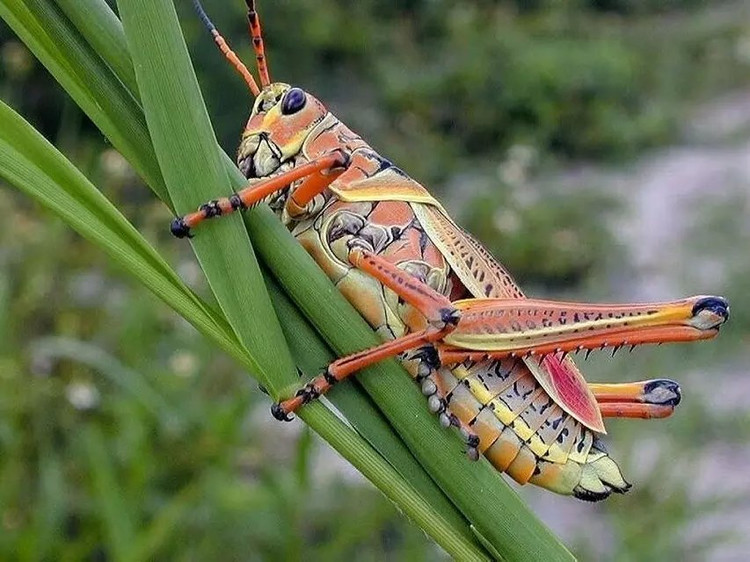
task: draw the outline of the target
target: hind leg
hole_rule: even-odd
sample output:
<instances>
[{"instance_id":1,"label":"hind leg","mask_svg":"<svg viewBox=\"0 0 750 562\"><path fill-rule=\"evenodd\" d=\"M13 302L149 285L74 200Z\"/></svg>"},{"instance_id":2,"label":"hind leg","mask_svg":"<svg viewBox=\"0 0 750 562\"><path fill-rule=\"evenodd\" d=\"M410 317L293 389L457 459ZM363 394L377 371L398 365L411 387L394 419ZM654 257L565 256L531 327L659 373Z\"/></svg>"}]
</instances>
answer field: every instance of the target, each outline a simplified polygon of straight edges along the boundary
<instances>
[{"instance_id":1,"label":"hind leg","mask_svg":"<svg viewBox=\"0 0 750 562\"><path fill-rule=\"evenodd\" d=\"M681 393L679 385L675 382L667 379L657 379L631 383L603 384L588 384L598 403L603 417L615 417L649 419L654 418L664 418L670 416L681 400Z\"/></svg>"}]
</instances>

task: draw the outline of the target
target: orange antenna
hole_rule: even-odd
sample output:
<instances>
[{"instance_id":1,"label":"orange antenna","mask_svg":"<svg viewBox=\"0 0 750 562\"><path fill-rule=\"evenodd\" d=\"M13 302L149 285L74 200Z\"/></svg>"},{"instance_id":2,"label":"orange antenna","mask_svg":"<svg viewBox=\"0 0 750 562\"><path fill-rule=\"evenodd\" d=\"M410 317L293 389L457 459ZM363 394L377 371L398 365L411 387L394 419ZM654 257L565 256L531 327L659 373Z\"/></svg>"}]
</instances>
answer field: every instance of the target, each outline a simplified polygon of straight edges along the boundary
<instances>
[{"instance_id":1,"label":"orange antenna","mask_svg":"<svg viewBox=\"0 0 750 562\"><path fill-rule=\"evenodd\" d=\"M240 75L241 75L251 91L256 98L260 93L260 89L252 75L244 64L231 49L225 40L218 31L213 23L209 18L202 6L199 0L193 0L194 8L205 27L209 30L212 35L217 46L225 57Z\"/></svg>"},{"instance_id":2,"label":"orange antenna","mask_svg":"<svg viewBox=\"0 0 750 562\"><path fill-rule=\"evenodd\" d=\"M252 43L256 55L257 65L261 83L261 86L266 87L271 83L267 65L259 17L255 7L255 0L245 0L248 8L248 12L247 16Z\"/></svg>"}]
</instances>

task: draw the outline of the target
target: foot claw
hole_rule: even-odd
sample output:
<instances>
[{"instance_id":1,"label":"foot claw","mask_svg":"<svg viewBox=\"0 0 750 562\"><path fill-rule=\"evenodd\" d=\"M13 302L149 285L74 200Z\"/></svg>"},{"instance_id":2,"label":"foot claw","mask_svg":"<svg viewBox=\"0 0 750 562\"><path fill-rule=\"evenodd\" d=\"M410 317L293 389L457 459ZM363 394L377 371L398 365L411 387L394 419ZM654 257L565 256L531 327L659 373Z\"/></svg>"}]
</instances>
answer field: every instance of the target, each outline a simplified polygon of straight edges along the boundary
<instances>
[{"instance_id":1,"label":"foot claw","mask_svg":"<svg viewBox=\"0 0 750 562\"><path fill-rule=\"evenodd\" d=\"M190 229L187 225L182 217L176 217L172 222L170 228L171 232L175 237L180 238L191 238L194 236L190 233Z\"/></svg>"},{"instance_id":2,"label":"foot claw","mask_svg":"<svg viewBox=\"0 0 750 562\"><path fill-rule=\"evenodd\" d=\"M273 417L280 421L289 422L293 420L293 417L290 417L288 413L284 410L280 403L276 403L272 405L271 410Z\"/></svg>"}]
</instances>

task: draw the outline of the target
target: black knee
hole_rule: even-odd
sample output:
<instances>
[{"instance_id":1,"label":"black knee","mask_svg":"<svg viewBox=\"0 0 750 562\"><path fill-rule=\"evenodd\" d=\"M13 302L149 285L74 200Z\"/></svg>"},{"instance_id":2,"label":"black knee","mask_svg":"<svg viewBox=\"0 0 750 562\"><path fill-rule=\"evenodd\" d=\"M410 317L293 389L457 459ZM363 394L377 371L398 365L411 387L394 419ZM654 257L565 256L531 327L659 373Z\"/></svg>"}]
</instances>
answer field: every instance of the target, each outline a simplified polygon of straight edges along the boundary
<instances>
[{"instance_id":1,"label":"black knee","mask_svg":"<svg viewBox=\"0 0 750 562\"><path fill-rule=\"evenodd\" d=\"M241 199L239 195L236 193L229 197L230 204L232 209L236 211L239 210L241 211L247 209L247 207Z\"/></svg>"},{"instance_id":2,"label":"black knee","mask_svg":"<svg viewBox=\"0 0 750 562\"><path fill-rule=\"evenodd\" d=\"M351 156L349 152L340 149L336 151L337 153L338 160L334 166L335 168L339 168L348 169L351 163Z\"/></svg>"},{"instance_id":3,"label":"black knee","mask_svg":"<svg viewBox=\"0 0 750 562\"><path fill-rule=\"evenodd\" d=\"M336 384L338 381L330 372L327 368L326 370L323 374L324 379L328 384L332 386Z\"/></svg>"}]
</instances>

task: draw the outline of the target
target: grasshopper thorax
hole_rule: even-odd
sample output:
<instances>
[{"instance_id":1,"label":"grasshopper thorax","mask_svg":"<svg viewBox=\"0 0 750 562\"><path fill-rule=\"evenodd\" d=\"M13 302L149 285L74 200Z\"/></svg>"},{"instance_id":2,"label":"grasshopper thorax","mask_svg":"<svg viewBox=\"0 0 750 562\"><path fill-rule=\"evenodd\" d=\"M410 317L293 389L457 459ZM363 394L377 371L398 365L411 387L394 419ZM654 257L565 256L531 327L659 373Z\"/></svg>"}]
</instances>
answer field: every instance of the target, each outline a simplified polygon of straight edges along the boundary
<instances>
[{"instance_id":1,"label":"grasshopper thorax","mask_svg":"<svg viewBox=\"0 0 750 562\"><path fill-rule=\"evenodd\" d=\"M293 160L300 152L311 131L324 119L328 112L324 105L310 94L301 89L284 83L276 82L265 87L256 98L239 147L237 159L238 166L245 177L250 178L267 177L277 172L282 165Z\"/></svg>"}]
</instances>

